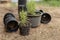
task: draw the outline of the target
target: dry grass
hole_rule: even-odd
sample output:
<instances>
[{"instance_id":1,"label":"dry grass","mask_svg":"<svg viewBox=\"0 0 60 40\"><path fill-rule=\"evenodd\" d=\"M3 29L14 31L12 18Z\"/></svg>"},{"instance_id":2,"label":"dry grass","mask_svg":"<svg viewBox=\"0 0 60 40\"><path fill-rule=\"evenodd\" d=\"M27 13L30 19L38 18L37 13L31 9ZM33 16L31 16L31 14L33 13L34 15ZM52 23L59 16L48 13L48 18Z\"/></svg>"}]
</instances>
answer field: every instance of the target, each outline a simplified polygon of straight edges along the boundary
<instances>
[{"instance_id":1,"label":"dry grass","mask_svg":"<svg viewBox=\"0 0 60 40\"><path fill-rule=\"evenodd\" d=\"M50 23L48 24L41 24L39 27L35 28L31 28L30 33L28 36L23 36L19 35L19 29L17 32L11 33L6 33L4 29L3 19L4 15L8 12L9 12L11 11L7 9L9 9L12 9L11 13L12 11L13 13L16 17L18 21L19 19L18 18L18 14L17 9L13 8L11 8L5 9L7 8L0 8L0 40L60 40L60 7L48 7L44 6L46 7L42 6L39 6L36 8L40 9L44 10L44 11L49 13L52 17L52 19Z\"/></svg>"}]
</instances>

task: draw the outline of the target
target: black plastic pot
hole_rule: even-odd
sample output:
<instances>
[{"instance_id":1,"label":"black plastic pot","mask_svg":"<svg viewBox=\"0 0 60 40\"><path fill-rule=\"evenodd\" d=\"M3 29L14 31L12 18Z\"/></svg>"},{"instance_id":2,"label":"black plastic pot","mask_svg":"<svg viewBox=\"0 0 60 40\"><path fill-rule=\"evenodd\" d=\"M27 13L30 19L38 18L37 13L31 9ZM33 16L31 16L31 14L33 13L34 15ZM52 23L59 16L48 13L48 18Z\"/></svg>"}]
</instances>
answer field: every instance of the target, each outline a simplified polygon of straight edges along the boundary
<instances>
[{"instance_id":1,"label":"black plastic pot","mask_svg":"<svg viewBox=\"0 0 60 40\"><path fill-rule=\"evenodd\" d=\"M20 34L24 36L29 35L30 28L28 27L20 27Z\"/></svg>"},{"instance_id":2,"label":"black plastic pot","mask_svg":"<svg viewBox=\"0 0 60 40\"><path fill-rule=\"evenodd\" d=\"M18 0L18 4L21 5L26 5L27 0Z\"/></svg>"},{"instance_id":3,"label":"black plastic pot","mask_svg":"<svg viewBox=\"0 0 60 40\"><path fill-rule=\"evenodd\" d=\"M11 13L6 13L4 17L4 23L6 31L7 32L14 32L18 30L18 23L15 18L15 16Z\"/></svg>"},{"instance_id":4,"label":"black plastic pot","mask_svg":"<svg viewBox=\"0 0 60 40\"><path fill-rule=\"evenodd\" d=\"M28 19L29 19L31 24L31 28L35 28L39 26L40 24L41 16L39 15L33 15L35 16L31 15L28 15Z\"/></svg>"},{"instance_id":5,"label":"black plastic pot","mask_svg":"<svg viewBox=\"0 0 60 40\"><path fill-rule=\"evenodd\" d=\"M46 24L50 22L51 20L51 16L47 13L43 13L41 19L41 23Z\"/></svg>"},{"instance_id":6,"label":"black plastic pot","mask_svg":"<svg viewBox=\"0 0 60 40\"><path fill-rule=\"evenodd\" d=\"M18 12L23 11L21 10L27 11L27 9L25 5L19 5L18 8Z\"/></svg>"},{"instance_id":7,"label":"black plastic pot","mask_svg":"<svg viewBox=\"0 0 60 40\"><path fill-rule=\"evenodd\" d=\"M20 25L19 27L20 33L20 35L25 36L29 35L30 29L30 24L25 25L27 26Z\"/></svg>"},{"instance_id":8,"label":"black plastic pot","mask_svg":"<svg viewBox=\"0 0 60 40\"><path fill-rule=\"evenodd\" d=\"M18 0L18 8L19 12L23 10L26 11L27 10L26 5L27 0Z\"/></svg>"},{"instance_id":9,"label":"black plastic pot","mask_svg":"<svg viewBox=\"0 0 60 40\"><path fill-rule=\"evenodd\" d=\"M50 14L46 13L43 12L43 10L39 10L37 11L36 12L36 13L41 15L41 21L40 22L44 24L46 24L50 22L51 21L51 17Z\"/></svg>"}]
</instances>

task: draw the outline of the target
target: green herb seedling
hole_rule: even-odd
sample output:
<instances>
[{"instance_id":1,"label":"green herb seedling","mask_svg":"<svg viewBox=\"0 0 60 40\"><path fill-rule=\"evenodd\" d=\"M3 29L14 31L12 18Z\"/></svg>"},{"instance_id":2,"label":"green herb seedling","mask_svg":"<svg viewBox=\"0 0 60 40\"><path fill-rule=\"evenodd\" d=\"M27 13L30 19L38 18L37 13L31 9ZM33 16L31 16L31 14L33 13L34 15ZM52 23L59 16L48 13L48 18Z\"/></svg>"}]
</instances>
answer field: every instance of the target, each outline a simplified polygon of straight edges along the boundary
<instances>
[{"instance_id":1,"label":"green herb seedling","mask_svg":"<svg viewBox=\"0 0 60 40\"><path fill-rule=\"evenodd\" d=\"M27 3L27 10L29 14L34 15L35 15L35 2L32 0L31 1Z\"/></svg>"},{"instance_id":2,"label":"green herb seedling","mask_svg":"<svg viewBox=\"0 0 60 40\"><path fill-rule=\"evenodd\" d=\"M25 26L27 22L27 12L26 12L22 10L20 13L20 19L21 23L20 21L21 25L24 25Z\"/></svg>"}]
</instances>

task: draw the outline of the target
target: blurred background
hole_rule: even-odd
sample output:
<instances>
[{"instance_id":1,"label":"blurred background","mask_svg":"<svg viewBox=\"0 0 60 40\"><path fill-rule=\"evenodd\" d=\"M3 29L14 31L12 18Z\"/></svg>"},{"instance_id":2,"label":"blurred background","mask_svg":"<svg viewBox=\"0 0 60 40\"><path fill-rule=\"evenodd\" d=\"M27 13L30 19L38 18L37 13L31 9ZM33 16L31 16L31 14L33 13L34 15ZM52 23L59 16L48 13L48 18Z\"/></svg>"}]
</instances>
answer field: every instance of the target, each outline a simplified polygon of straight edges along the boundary
<instances>
[{"instance_id":1,"label":"blurred background","mask_svg":"<svg viewBox=\"0 0 60 40\"><path fill-rule=\"evenodd\" d=\"M47 6L52 6L59 7L60 5L60 0L33 0L37 3L36 4ZM8 7L12 6L13 7L18 5L18 0L0 0L0 6L8 5L6 6ZM27 0L27 2L30 1L32 0ZM5 2L4 3L4 1L5 1Z\"/></svg>"},{"instance_id":2,"label":"blurred background","mask_svg":"<svg viewBox=\"0 0 60 40\"><path fill-rule=\"evenodd\" d=\"M43 10L45 12L49 13L51 15L52 19L50 23L46 24L42 24L38 27L30 30L30 32L29 36L21 36L19 33L19 29L17 32L11 33L6 33L4 27L3 21L4 15L8 12L12 12L16 18L18 20L19 20L18 11L18 0L0 0L0 40L60 40L60 0L34 0L36 3L36 8L39 9ZM27 0L27 2L29 1L31 0Z\"/></svg>"},{"instance_id":3,"label":"blurred background","mask_svg":"<svg viewBox=\"0 0 60 40\"><path fill-rule=\"evenodd\" d=\"M37 4L41 5L48 6L60 7L60 0L34 0L36 3ZM17 0L13 0L11 1L17 3L19 1ZM32 0L27 0L27 2L30 1Z\"/></svg>"}]
</instances>

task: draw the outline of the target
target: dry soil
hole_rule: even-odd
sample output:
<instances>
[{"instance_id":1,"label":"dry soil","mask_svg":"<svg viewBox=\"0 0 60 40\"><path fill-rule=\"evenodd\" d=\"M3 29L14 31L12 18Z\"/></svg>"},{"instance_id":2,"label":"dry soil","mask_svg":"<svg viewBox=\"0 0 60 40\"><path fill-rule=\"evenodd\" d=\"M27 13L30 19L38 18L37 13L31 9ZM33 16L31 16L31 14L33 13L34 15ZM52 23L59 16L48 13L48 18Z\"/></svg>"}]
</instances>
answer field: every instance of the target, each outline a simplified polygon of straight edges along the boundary
<instances>
[{"instance_id":1,"label":"dry soil","mask_svg":"<svg viewBox=\"0 0 60 40\"><path fill-rule=\"evenodd\" d=\"M22 36L19 34L19 30L16 32L9 33L5 32L5 28L3 27L5 27L3 23L3 19L5 14L8 12L12 12L15 16L17 20L19 20L18 13L18 12L17 8L8 8L0 7L0 40L60 40L60 7L51 7L47 6L49 7L45 6L38 6L37 9L41 9L45 12L49 13L51 15L52 19L50 23L46 24L40 24L40 26L36 28L31 28L30 33L28 36Z\"/></svg>"}]
</instances>

